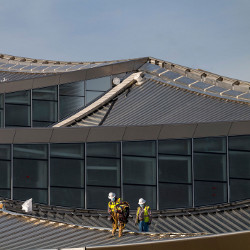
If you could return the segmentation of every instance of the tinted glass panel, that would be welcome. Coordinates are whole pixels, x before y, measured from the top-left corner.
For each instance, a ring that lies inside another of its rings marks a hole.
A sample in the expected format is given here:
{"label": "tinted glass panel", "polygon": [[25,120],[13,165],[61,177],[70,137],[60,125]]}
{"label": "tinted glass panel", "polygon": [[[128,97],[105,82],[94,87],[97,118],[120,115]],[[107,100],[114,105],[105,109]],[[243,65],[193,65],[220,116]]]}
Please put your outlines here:
{"label": "tinted glass panel", "polygon": [[4,117],[3,119],[4,115],[4,111],[2,110],[0,110],[0,127],[4,127]]}
{"label": "tinted glass panel", "polygon": [[31,159],[29,158],[38,159],[47,159],[47,150],[48,152],[47,145],[45,144],[28,144],[22,145],[17,144],[15,145],[14,146],[14,158],[26,158]]}
{"label": "tinted glass panel", "polygon": [[73,207],[84,208],[84,206],[85,194],[84,189],[68,188],[59,188],[51,187],[50,192],[51,196],[51,205],[62,206],[69,207]]}
{"label": "tinted glass panel", "polygon": [[87,156],[91,156],[108,157],[112,157],[119,158],[120,156],[120,143],[88,143],[87,146]]}
{"label": "tinted glass panel", "polygon": [[207,205],[211,204],[226,203],[227,201],[227,184],[225,183],[211,182],[204,182],[196,181],[195,184],[195,206]]}
{"label": "tinted glass panel", "polygon": [[222,181],[226,181],[227,177],[226,170],[226,155],[216,154],[211,154],[195,153],[194,156],[194,175],[196,180],[203,180]]}
{"label": "tinted glass panel", "polygon": [[124,185],[124,200],[129,202],[130,206],[131,209],[135,209],[139,206],[138,203],[138,202],[140,198],[144,198],[151,209],[156,209],[156,187],[148,186],[142,186],[128,185]]}
{"label": "tinted glass panel", "polygon": [[142,184],[155,185],[156,183],[156,159],[152,158],[134,157],[130,157],[124,156],[123,159],[123,173],[124,183],[129,184]]}
{"label": "tinted glass panel", "polygon": [[19,188],[14,188],[13,191],[13,195],[15,200],[24,200],[22,201],[32,198],[32,202],[35,203],[40,203],[47,204],[48,202],[48,191],[46,190],[37,189]]}
{"label": "tinted glass panel", "polygon": [[120,188],[116,188],[112,187],[113,188],[107,187],[100,187],[88,186],[87,189],[87,208],[90,209],[107,209],[109,200],[108,197],[109,192],[113,192],[118,196],[116,197],[120,197]]}
{"label": "tinted glass panel", "polygon": [[248,199],[250,198],[250,180],[243,180],[235,179],[231,179],[230,182],[230,201],[235,201],[239,200]]}
{"label": "tinted glass panel", "polygon": [[4,189],[0,189],[0,197],[7,198],[12,198],[10,197],[11,195],[11,191],[9,190]]}
{"label": "tinted glass panel", "polygon": [[11,162],[9,161],[0,161],[0,188],[10,188],[11,169]]}
{"label": "tinted glass panel", "polygon": [[5,122],[6,126],[23,126],[23,127],[32,125],[31,124],[30,119],[30,106],[15,105],[7,104],[6,103],[5,110]]}
{"label": "tinted glass panel", "polygon": [[3,94],[0,94],[0,109],[3,109],[4,107],[4,101]]}
{"label": "tinted glass panel", "polygon": [[33,120],[37,121],[56,122],[58,114],[57,113],[57,102],[51,101],[43,101],[33,100]]}
{"label": "tinted glass panel", "polygon": [[50,179],[51,186],[56,186],[75,187],[79,187],[83,188],[84,186],[84,162],[83,160],[71,159],[51,159],[51,167],[50,165],[51,177],[50,175],[51,181]]}
{"label": "tinted glass panel", "polygon": [[129,155],[146,156],[155,156],[156,154],[155,141],[139,141],[137,142],[123,142],[123,154],[125,155]]}
{"label": "tinted glass panel", "polygon": [[84,144],[51,144],[50,147],[50,153],[52,157],[73,158],[80,159],[84,159]]}
{"label": "tinted glass panel", "polygon": [[9,145],[5,145],[1,144],[0,147],[0,159],[3,159],[10,160],[11,156],[11,146]]}
{"label": "tinted glass panel", "polygon": [[192,185],[178,184],[174,184],[160,183],[159,186],[159,203],[160,209],[174,208],[191,207],[192,205]]}
{"label": "tinted glass panel", "polygon": [[33,89],[32,92],[32,98],[38,100],[52,100],[56,101],[58,98],[57,90],[57,86],[53,86],[44,88],[37,89]]}
{"label": "tinted glass panel", "polygon": [[229,159],[230,177],[237,178],[249,178],[250,180],[250,152],[231,151],[229,151]]}
{"label": "tinted glass panel", "polygon": [[19,159],[14,159],[13,180],[14,178],[13,183],[14,187],[22,187],[43,188],[47,188],[47,174],[48,176],[47,167],[47,161]]}
{"label": "tinted glass panel", "polygon": [[81,82],[76,82],[70,83],[59,85],[59,91],[60,95],[75,96],[84,96],[84,81],[79,81]]}
{"label": "tinted glass panel", "polygon": [[98,97],[102,95],[103,95],[104,92],[90,91],[86,91],[86,104],[92,101]]}
{"label": "tinted glass panel", "polygon": [[186,155],[190,155],[191,153],[191,140],[165,140],[163,141],[159,141],[159,153],[164,154],[171,154]]}
{"label": "tinted glass panel", "polygon": [[223,137],[219,138],[202,138],[194,139],[194,151],[199,152],[210,152],[225,153],[226,151],[226,139],[225,137],[221,138]]}
{"label": "tinted glass panel", "polygon": [[30,105],[30,91],[18,91],[20,92],[7,93],[5,96],[5,103],[12,104],[23,104]]}
{"label": "tinted glass panel", "polygon": [[250,151],[250,136],[236,136],[234,137],[229,137],[228,140],[228,145],[229,149],[236,150],[245,150]]}
{"label": "tinted glass panel", "polygon": [[120,160],[116,159],[98,158],[88,158],[87,161],[87,185],[111,186],[120,186]]}
{"label": "tinted glass panel", "polygon": [[111,88],[111,85],[110,76],[106,77],[104,77],[95,79],[87,80],[86,83],[86,90],[92,90],[105,91]]}
{"label": "tinted glass panel", "polygon": [[33,127],[47,127],[53,124],[55,122],[49,122],[37,121],[39,122],[36,121],[31,122],[33,123]]}
{"label": "tinted glass panel", "polygon": [[192,180],[191,175],[191,157],[179,156],[164,156],[160,155],[159,158],[159,181],[162,182],[168,182],[191,183]]}

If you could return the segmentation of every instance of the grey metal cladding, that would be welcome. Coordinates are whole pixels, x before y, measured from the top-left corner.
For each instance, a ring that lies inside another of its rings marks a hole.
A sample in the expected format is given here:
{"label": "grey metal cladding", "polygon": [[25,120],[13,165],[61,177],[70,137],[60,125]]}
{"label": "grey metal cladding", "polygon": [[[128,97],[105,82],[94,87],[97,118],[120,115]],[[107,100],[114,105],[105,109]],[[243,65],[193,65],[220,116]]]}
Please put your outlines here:
{"label": "grey metal cladding", "polygon": [[233,122],[229,132],[229,135],[239,135],[250,134],[250,121],[245,121],[243,122]]}
{"label": "grey metal cladding", "polygon": [[35,78],[33,81],[33,87],[32,87],[33,89],[38,88],[42,88],[46,83],[46,86],[53,86],[59,84],[60,76],[59,74],[55,74],[55,75],[40,77],[41,78]]}
{"label": "grey metal cladding", "polygon": [[218,136],[227,136],[229,132],[231,125],[231,123],[229,122],[219,122],[217,123],[199,123],[197,126],[193,137],[201,137]]}
{"label": "grey metal cladding", "polygon": [[132,60],[130,61],[119,63],[113,64],[112,67],[112,74],[116,74],[126,72],[132,71],[134,68],[134,63],[136,63]]}
{"label": "grey metal cladding", "polygon": [[13,143],[15,133],[15,129],[13,128],[6,128],[4,129],[0,129],[0,143],[4,144],[5,143]]}
{"label": "grey metal cladding", "polygon": [[85,127],[83,128],[59,128],[53,129],[52,135],[50,141],[51,143],[55,143],[74,142],[85,142],[86,140],[90,129]]}
{"label": "grey metal cladding", "polygon": [[106,141],[121,141],[123,137],[125,131],[125,127],[91,127],[87,138],[87,142]]}
{"label": "grey metal cladding", "polygon": [[15,92],[17,88],[18,90],[19,91],[32,89],[33,83],[34,80],[32,79],[25,79],[27,80],[23,80],[17,81],[4,83],[3,89],[1,85],[0,88],[0,93],[6,93]]}
{"label": "grey metal cladding", "polygon": [[86,71],[86,80],[96,78],[104,77],[112,74],[112,69],[113,65],[111,65],[113,64],[109,65],[98,67],[98,71],[97,68],[91,68]]}
{"label": "grey metal cladding", "polygon": [[84,80],[85,80],[86,76],[86,70],[81,70],[79,71],[70,72],[62,73],[60,75],[60,84],[68,83],[73,82]]}
{"label": "grey metal cladding", "polygon": [[177,124],[185,124],[194,123],[238,121],[250,120],[250,106],[247,104],[239,103],[218,98],[198,94],[181,89],[177,89],[173,87],[166,85],[151,79],[148,79],[140,86],[133,85],[130,89],[125,91],[119,97],[103,124],[105,126],[125,126],[138,125]]}

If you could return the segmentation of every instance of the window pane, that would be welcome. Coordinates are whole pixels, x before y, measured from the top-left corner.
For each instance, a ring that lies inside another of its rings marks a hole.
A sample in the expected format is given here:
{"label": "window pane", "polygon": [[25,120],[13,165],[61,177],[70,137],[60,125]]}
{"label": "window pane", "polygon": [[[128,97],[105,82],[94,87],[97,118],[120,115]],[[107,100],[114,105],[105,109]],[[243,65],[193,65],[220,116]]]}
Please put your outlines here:
{"label": "window pane", "polygon": [[1,144],[0,147],[0,159],[3,159],[10,160],[11,156],[11,147],[12,146],[8,145]]}
{"label": "window pane", "polygon": [[27,200],[31,198],[33,203],[38,203],[47,204],[48,202],[48,191],[46,190],[37,189],[21,188],[14,188],[13,191],[13,195],[15,200]]}
{"label": "window pane", "polygon": [[50,153],[52,157],[73,158],[80,159],[84,159],[84,144],[51,144],[50,147]]}
{"label": "window pane", "polygon": [[14,104],[25,104],[30,105],[30,90],[26,91],[21,91],[10,93],[5,94],[5,103]]}
{"label": "window pane", "polygon": [[51,159],[51,165],[50,169],[51,173],[50,175],[51,179],[51,186],[55,186],[74,187],[84,187],[84,161],[82,160],[70,159]]}
{"label": "window pane", "polygon": [[156,187],[148,186],[142,186],[128,185],[124,185],[124,200],[129,202],[130,206],[130,209],[135,209],[139,206],[138,203],[138,202],[140,198],[144,198],[146,200],[146,204],[150,206],[151,209],[156,209]]}
{"label": "window pane", "polygon": [[229,149],[234,150],[245,150],[250,151],[250,136],[237,136],[233,137],[228,137],[228,145]]}
{"label": "window pane", "polygon": [[250,198],[250,180],[244,180],[230,179],[230,201],[234,201],[248,199]]}
{"label": "window pane", "polygon": [[95,79],[87,80],[86,83],[86,90],[92,90],[105,91],[110,89],[111,87],[111,83],[110,76],[106,76],[108,77],[104,77]]}
{"label": "window pane", "polygon": [[4,111],[2,110],[0,110],[0,126],[1,128],[4,127],[4,121],[3,116],[4,118]]}
{"label": "window pane", "polygon": [[155,185],[156,183],[156,160],[153,158],[133,157],[129,157],[125,156],[124,158],[123,156],[123,173],[124,183],[129,184],[142,184]]}
{"label": "window pane", "polygon": [[32,92],[32,98],[38,100],[52,100],[56,101],[58,99],[57,90],[57,86],[53,86],[44,88],[37,89],[33,89]]}
{"label": "window pane", "polygon": [[227,177],[226,170],[226,155],[214,154],[209,154],[195,153],[194,156],[194,175],[196,180],[203,180],[222,181],[226,181]]}
{"label": "window pane", "polygon": [[120,158],[120,143],[87,143],[87,156],[91,156],[108,157],[113,157]]}
{"label": "window pane", "polygon": [[53,124],[55,122],[45,122],[41,121],[37,122],[38,121],[33,121],[32,123],[34,128],[35,127],[47,127]]}
{"label": "window pane", "polygon": [[180,156],[164,156],[160,155],[159,158],[159,181],[162,182],[168,182],[191,183],[192,179],[191,174],[191,159],[190,157]]}
{"label": "window pane", "polygon": [[116,159],[98,158],[87,158],[87,185],[109,186],[120,186],[120,160]]}
{"label": "window pane", "polygon": [[11,196],[11,191],[9,190],[4,189],[0,189],[0,197],[7,198],[9,198],[10,200]]}
{"label": "window pane", "polygon": [[66,96],[60,96],[60,119],[70,114],[84,106],[84,97]]}
{"label": "window pane", "polygon": [[11,162],[9,161],[0,161],[0,188],[10,188],[11,169]]}
{"label": "window pane", "polygon": [[31,122],[30,121],[30,106],[15,105],[7,104],[6,103],[5,110],[5,122],[6,126],[30,126]]}
{"label": "window pane", "polygon": [[156,154],[155,141],[145,141],[131,142],[127,141],[129,142],[123,142],[123,154],[125,155],[129,155],[146,156],[155,156]]}
{"label": "window pane", "polygon": [[95,91],[86,91],[86,104],[92,101],[98,97],[102,95],[103,95],[104,92],[101,92],[97,91],[99,92]]}
{"label": "window pane", "polygon": [[206,182],[196,181],[195,184],[195,206],[207,205],[211,204],[226,203],[227,201],[227,184],[225,183],[211,182]]}
{"label": "window pane", "polygon": [[68,188],[59,188],[51,187],[50,191],[51,195],[51,205],[61,206],[70,207],[84,208],[84,206],[85,194],[84,189]]}
{"label": "window pane", "polygon": [[187,139],[189,140],[169,140],[159,141],[159,153],[164,154],[171,154],[186,155],[190,155],[191,153],[191,140]]}
{"label": "window pane", "polygon": [[224,137],[216,138],[210,137],[212,138],[202,138],[194,139],[194,151],[199,152],[208,152],[225,153],[226,151],[226,138]]}
{"label": "window pane", "polygon": [[47,159],[48,152],[47,145],[48,144],[22,144],[15,144],[14,147],[13,152],[14,150],[14,158],[26,158],[31,159],[29,158],[38,159]]}
{"label": "window pane", "polygon": [[59,85],[59,91],[60,95],[75,96],[84,96],[84,81],[80,81],[78,82],[69,83],[65,84]]}
{"label": "window pane", "polygon": [[174,208],[191,207],[192,205],[192,185],[178,184],[174,184],[160,183],[159,186],[159,203],[160,209]]}
{"label": "window pane", "polygon": [[249,178],[250,180],[250,152],[231,151],[229,151],[229,163],[230,173],[230,177],[237,178]]}
{"label": "window pane", "polygon": [[107,209],[109,200],[108,197],[109,192],[113,192],[118,196],[116,197],[120,197],[120,188],[116,188],[112,187],[113,188],[107,187],[101,187],[87,186],[87,208],[90,209]]}
{"label": "window pane", "polygon": [[14,187],[22,187],[43,188],[47,188],[47,174],[48,176],[47,167],[47,161],[19,159],[14,159],[13,179],[13,183]]}
{"label": "window pane", "polygon": [[33,100],[33,120],[36,121],[57,122],[57,102],[51,101],[41,101]]}
{"label": "window pane", "polygon": [[4,107],[4,101],[3,94],[0,94],[0,109],[3,109]]}

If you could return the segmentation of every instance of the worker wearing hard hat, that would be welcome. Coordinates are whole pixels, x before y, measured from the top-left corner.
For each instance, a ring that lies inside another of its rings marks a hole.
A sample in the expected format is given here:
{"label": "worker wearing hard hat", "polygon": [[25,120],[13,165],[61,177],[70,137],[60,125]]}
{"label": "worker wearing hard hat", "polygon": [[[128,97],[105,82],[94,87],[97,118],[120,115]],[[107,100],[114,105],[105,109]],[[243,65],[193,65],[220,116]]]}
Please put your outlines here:
{"label": "worker wearing hard hat", "polygon": [[137,207],[136,218],[135,223],[138,224],[139,222],[139,231],[142,232],[148,232],[149,225],[151,224],[152,218],[151,211],[150,207],[146,205],[146,200],[145,200],[142,198],[140,198],[138,203],[139,205],[138,209]]}
{"label": "worker wearing hard hat", "polygon": [[114,209],[117,204],[121,203],[121,199],[116,197],[116,194],[112,192],[110,192],[108,196],[108,199],[112,200],[108,203],[108,211],[110,215],[112,212],[114,212]]}

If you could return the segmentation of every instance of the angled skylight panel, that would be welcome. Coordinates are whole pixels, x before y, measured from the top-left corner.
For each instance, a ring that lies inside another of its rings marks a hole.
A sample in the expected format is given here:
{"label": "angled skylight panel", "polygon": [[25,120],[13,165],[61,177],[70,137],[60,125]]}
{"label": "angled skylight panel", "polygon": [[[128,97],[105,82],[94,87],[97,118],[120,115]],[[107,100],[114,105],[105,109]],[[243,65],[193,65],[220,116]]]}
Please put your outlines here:
{"label": "angled skylight panel", "polygon": [[78,64],[80,65],[75,65],[71,67],[68,69],[66,70],[68,71],[72,71],[81,69],[81,68],[83,65]]}
{"label": "angled skylight panel", "polygon": [[249,102],[250,98],[250,93],[246,93],[239,95],[238,98],[241,99],[248,100]]}
{"label": "angled skylight panel", "polygon": [[139,70],[153,73],[160,69],[161,67],[157,65],[148,63],[145,63]]}
{"label": "angled skylight panel", "polygon": [[65,71],[69,68],[73,66],[71,65],[64,65],[60,67],[55,70],[56,71],[61,72]]}
{"label": "angled skylight panel", "polygon": [[180,77],[181,76],[183,76],[178,73],[172,71],[168,71],[166,72],[162,74],[161,73],[161,77],[165,77],[169,79],[173,80]]}
{"label": "angled skylight panel", "polygon": [[203,82],[198,81],[200,82],[197,82],[191,85],[191,87],[196,89],[203,90],[204,90],[213,86],[215,85],[208,84]]}
{"label": "angled skylight panel", "polygon": [[36,65],[27,65],[29,66],[22,65],[23,67],[19,70],[26,71],[31,71],[38,66]]}
{"label": "angled skylight panel", "polygon": [[221,87],[215,86],[211,86],[213,87],[210,87],[206,89],[204,89],[204,91],[217,94],[222,94],[224,92],[229,90],[230,89],[226,89]]}
{"label": "angled skylight panel", "polygon": [[224,96],[235,97],[236,97],[242,94],[243,94],[243,92],[232,90],[228,90],[230,91],[227,91],[221,94]]}
{"label": "angled skylight panel", "polygon": [[58,66],[49,66],[49,67],[43,70],[43,72],[54,72],[60,67]]}
{"label": "angled skylight panel", "polygon": [[36,67],[33,69],[31,70],[34,71],[42,71],[49,67],[50,66],[40,66]]}
{"label": "angled skylight panel", "polygon": [[13,64],[13,66],[9,68],[9,70],[14,71],[20,70],[22,68],[26,66],[26,65],[17,64]]}
{"label": "angled skylight panel", "polygon": [[196,82],[196,80],[186,77],[181,77],[179,78],[175,81],[184,85],[189,85],[195,82]]}
{"label": "angled skylight panel", "polygon": [[4,65],[0,65],[1,68],[3,69],[7,69],[13,66],[15,64],[2,64]]}

